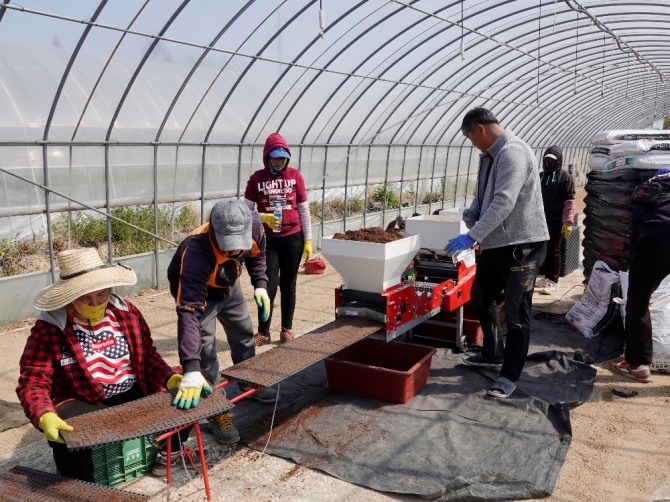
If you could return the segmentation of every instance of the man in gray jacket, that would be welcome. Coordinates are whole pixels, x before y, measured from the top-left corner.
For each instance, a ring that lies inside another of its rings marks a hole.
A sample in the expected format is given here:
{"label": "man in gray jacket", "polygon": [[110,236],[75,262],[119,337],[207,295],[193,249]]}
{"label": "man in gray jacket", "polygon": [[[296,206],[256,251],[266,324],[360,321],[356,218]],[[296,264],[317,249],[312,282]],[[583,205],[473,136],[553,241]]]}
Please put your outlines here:
{"label": "man in gray jacket", "polygon": [[[529,146],[502,127],[494,115],[486,108],[474,108],[467,112],[463,120],[461,129],[463,133],[481,153],[475,197],[471,205],[463,213],[463,219],[469,231],[449,241],[445,250],[452,255],[478,244],[481,252],[477,261],[477,269],[471,297],[479,318],[484,336],[484,345],[481,353],[465,357],[462,362],[469,365],[500,368],[500,374],[487,395],[504,399],[512,394],[523,369],[529,346],[531,309],[534,284],[539,265],[544,261],[549,236],[544,214],[537,162]],[[495,298],[504,290],[505,294],[505,311],[507,326],[507,340],[504,344]]]}

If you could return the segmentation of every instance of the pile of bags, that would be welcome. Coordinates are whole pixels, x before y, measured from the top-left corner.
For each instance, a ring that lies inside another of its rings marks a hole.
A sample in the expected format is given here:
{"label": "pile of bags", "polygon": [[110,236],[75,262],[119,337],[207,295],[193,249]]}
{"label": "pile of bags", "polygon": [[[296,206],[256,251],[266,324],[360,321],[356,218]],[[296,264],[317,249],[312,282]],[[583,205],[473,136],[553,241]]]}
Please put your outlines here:
{"label": "pile of bags", "polygon": [[[585,337],[590,338],[598,335],[614,321],[619,315],[625,320],[625,304],[627,300],[628,278],[627,272],[613,270],[604,262],[598,261],[594,266],[585,292],[581,299],[577,301],[566,315],[566,320]],[[649,309],[652,325],[653,361],[649,368],[661,372],[670,372],[670,277],[667,277],[652,296]]]}
{"label": "pile of bags", "polygon": [[648,180],[659,169],[670,165],[670,130],[611,130],[597,133],[591,139],[591,152],[587,163],[591,169],[587,176],[585,205],[584,236],[584,262],[585,276],[589,277],[595,263],[600,260],[615,270],[627,270],[629,262],[630,228],[632,209],[631,194],[636,186]]}
{"label": "pile of bags", "polygon": [[[585,293],[566,315],[566,319],[581,333],[587,337],[596,336],[618,316],[625,317],[626,280],[630,257],[632,206],[631,196],[636,186],[648,180],[661,168],[670,166],[670,130],[611,130],[597,133],[591,139],[591,148],[588,163],[591,171],[587,174],[584,228],[584,272],[589,282]],[[654,294],[650,308],[652,322],[654,350],[654,362],[651,367],[660,371],[670,371],[670,278]]]}
{"label": "pile of bags", "polygon": [[591,148],[588,163],[589,169],[596,170],[609,171],[622,168],[647,169],[658,169],[670,165],[670,130],[611,130],[597,133],[590,139]]}

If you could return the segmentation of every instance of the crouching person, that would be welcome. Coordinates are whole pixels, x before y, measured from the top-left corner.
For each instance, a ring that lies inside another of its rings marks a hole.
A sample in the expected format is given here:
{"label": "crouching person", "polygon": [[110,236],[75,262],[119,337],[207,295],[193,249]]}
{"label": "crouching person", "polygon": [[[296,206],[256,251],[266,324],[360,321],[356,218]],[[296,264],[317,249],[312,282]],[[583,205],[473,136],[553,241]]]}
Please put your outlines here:
{"label": "crouching person", "polygon": [[[209,221],[196,229],[180,243],[167,271],[171,294],[175,299],[178,319],[177,334],[180,363],[184,370],[184,381],[181,386],[199,392],[203,384],[219,385],[220,379],[216,332],[217,321],[222,325],[230,348],[233,363],[237,364],[255,356],[254,334],[252,322],[240,281],[241,272],[245,267],[254,288],[254,297],[261,313],[261,318],[267,320],[270,312],[270,299],[267,292],[266,255],[265,235],[259,215],[251,211],[242,200],[218,201],[212,208]],[[239,433],[232,421],[231,412],[225,412],[208,419],[208,430],[219,443],[227,445],[237,443],[240,439]],[[278,398],[275,388],[265,388],[249,396],[263,403],[273,403]],[[240,386],[241,391],[250,390],[250,386]]]}
{"label": "crouching person", "polygon": [[[92,449],[68,451],[59,432],[74,430],[66,423],[69,418],[135,400],[160,391],[179,388],[182,375],[176,373],[157,352],[148,326],[138,308],[112,293],[113,286],[132,285],[137,281],[134,271],[122,265],[111,266],[105,265],[94,248],[65,250],[57,256],[61,280],[39,292],[34,302],[35,308],[42,312],[32,329],[20,360],[20,374],[17,393],[26,415],[35,427],[43,432],[52,450],[57,470],[61,475],[95,483]],[[179,466],[182,455],[195,456],[185,448],[181,451],[179,445],[188,438],[188,429],[172,437],[173,462]],[[154,473],[161,476],[166,470],[167,461],[164,449],[157,458]]]}

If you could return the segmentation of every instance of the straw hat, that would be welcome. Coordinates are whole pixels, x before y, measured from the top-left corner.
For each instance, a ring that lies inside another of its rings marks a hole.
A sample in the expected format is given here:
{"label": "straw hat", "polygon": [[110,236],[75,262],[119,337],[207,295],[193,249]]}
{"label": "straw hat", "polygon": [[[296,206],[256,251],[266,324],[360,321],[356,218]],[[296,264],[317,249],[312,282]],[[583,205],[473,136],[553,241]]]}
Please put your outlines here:
{"label": "straw hat", "polygon": [[135,272],[131,269],[120,264],[111,266],[104,264],[95,248],[84,248],[61,251],[57,258],[60,271],[60,280],[39,292],[34,301],[34,305],[37,310],[50,311],[63,307],[79,297],[95,291],[116,286],[136,284],[137,280]]}

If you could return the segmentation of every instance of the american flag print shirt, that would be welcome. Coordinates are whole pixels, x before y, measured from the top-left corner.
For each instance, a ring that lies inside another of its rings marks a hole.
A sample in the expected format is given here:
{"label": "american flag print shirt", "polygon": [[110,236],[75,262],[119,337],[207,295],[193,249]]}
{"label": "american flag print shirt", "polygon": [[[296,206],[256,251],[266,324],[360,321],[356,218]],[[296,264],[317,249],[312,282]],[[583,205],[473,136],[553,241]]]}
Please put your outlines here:
{"label": "american flag print shirt", "polygon": [[73,323],[73,331],[80,344],[86,360],[87,368],[93,379],[102,385],[105,393],[105,399],[127,391],[136,383],[137,378],[132,369],[128,343],[113,313],[107,308],[104,319],[94,326]]}

